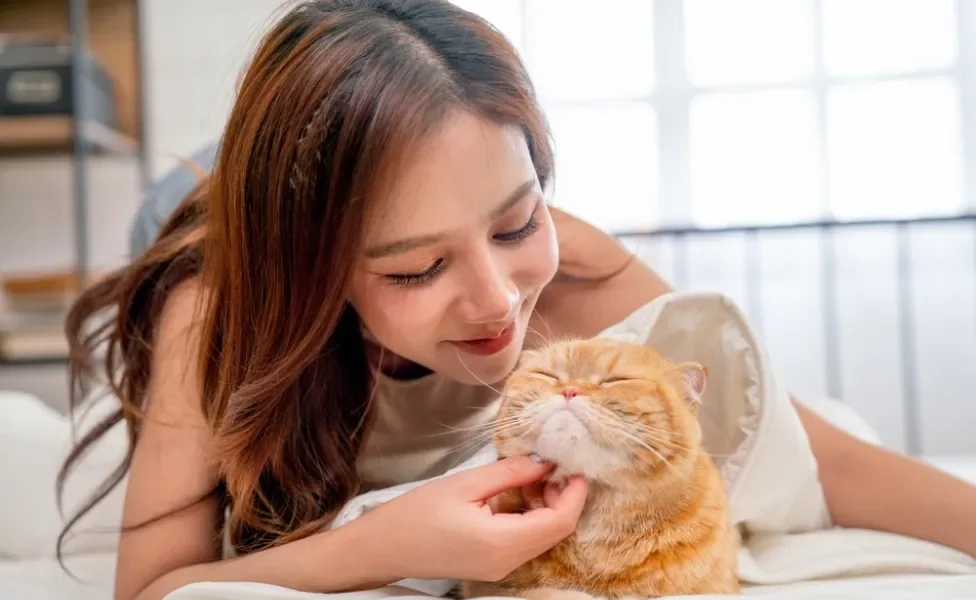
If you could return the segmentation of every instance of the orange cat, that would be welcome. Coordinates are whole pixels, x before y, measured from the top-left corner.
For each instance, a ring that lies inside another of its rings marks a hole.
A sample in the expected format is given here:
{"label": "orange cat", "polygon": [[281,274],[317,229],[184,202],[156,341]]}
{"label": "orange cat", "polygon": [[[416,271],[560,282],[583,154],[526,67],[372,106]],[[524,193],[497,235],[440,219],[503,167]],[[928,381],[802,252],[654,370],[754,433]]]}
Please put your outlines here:
{"label": "orange cat", "polygon": [[467,582],[461,587],[464,597],[511,596],[540,600],[572,600],[592,597],[614,598],[739,592],[736,564],[737,541],[729,520],[722,477],[701,445],[701,432],[696,416],[706,377],[705,368],[695,363],[673,364],[648,347],[598,340],[557,342],[545,348],[526,353],[507,383],[492,437],[501,457],[534,453],[555,464],[554,480],[579,473],[589,481],[590,493],[575,534],[497,583]]}

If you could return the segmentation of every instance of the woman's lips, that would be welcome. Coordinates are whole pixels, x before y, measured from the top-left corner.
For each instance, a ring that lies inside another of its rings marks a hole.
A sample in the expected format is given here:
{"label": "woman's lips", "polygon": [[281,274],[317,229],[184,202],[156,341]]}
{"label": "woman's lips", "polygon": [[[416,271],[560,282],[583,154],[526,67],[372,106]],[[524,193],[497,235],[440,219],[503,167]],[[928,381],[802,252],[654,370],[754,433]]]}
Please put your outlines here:
{"label": "woman's lips", "polygon": [[459,348],[471,354],[482,356],[487,356],[495,354],[507,347],[513,341],[515,332],[515,323],[513,322],[496,336],[488,338],[481,338],[452,342]]}

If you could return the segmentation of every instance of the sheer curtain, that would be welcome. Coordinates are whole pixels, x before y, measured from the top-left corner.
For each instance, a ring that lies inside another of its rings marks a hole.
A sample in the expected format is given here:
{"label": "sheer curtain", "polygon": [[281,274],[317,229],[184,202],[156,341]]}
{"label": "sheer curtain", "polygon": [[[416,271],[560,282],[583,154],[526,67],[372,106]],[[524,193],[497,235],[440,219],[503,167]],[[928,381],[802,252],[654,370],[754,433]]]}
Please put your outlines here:
{"label": "sheer curtain", "polygon": [[960,17],[954,0],[512,0],[456,0],[457,4],[483,15],[517,44],[529,68],[552,123],[558,158],[555,203],[611,231],[649,229],[661,224],[722,225],[789,222],[823,218],[853,219],[954,213],[964,209],[964,128],[959,96],[968,76],[959,52]]}

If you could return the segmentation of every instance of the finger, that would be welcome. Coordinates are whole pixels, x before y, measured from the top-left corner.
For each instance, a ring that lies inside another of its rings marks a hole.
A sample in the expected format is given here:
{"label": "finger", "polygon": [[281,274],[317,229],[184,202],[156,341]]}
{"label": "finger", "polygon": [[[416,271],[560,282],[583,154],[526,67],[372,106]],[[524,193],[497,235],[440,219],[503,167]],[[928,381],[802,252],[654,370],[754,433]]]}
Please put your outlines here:
{"label": "finger", "polygon": [[557,513],[566,515],[575,523],[578,519],[584,507],[588,494],[588,484],[582,477],[576,476],[567,480],[564,485],[547,484],[544,493],[546,506]]}
{"label": "finger", "polygon": [[526,505],[523,495],[520,489],[513,489],[492,497],[487,500],[486,504],[489,506],[492,513],[510,513],[523,511]]}
{"label": "finger", "polygon": [[483,501],[507,491],[537,482],[553,468],[552,463],[538,462],[527,456],[516,456],[507,458],[482,466],[463,471],[441,480],[450,485],[456,485],[461,494],[469,500]]}
{"label": "finger", "polygon": [[524,504],[527,510],[542,508],[546,506],[543,489],[544,490],[545,485],[535,484],[522,487],[522,495],[524,499]]}
{"label": "finger", "polygon": [[565,481],[556,482],[552,481],[546,483],[542,490],[542,498],[545,506],[552,506],[557,503],[564,487]]}
{"label": "finger", "polygon": [[491,524],[502,529],[501,534],[512,538],[519,544],[523,544],[527,547],[547,549],[574,532],[586,501],[588,490],[587,483],[582,478],[576,477],[569,480],[561,492],[549,492],[549,501],[545,507],[531,510],[522,514],[499,514],[491,516]]}

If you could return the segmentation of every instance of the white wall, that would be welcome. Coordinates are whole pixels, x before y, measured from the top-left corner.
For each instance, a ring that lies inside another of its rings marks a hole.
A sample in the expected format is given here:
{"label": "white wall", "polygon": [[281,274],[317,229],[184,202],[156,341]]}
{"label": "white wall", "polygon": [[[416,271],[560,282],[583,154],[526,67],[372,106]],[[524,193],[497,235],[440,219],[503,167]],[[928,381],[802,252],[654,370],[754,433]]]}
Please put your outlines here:
{"label": "white wall", "polygon": [[146,29],[143,33],[147,52],[147,89],[150,132],[148,146],[153,174],[159,175],[175,164],[178,157],[184,157],[219,136],[232,103],[238,80],[260,36],[272,22],[282,0],[146,0],[144,4]]}

